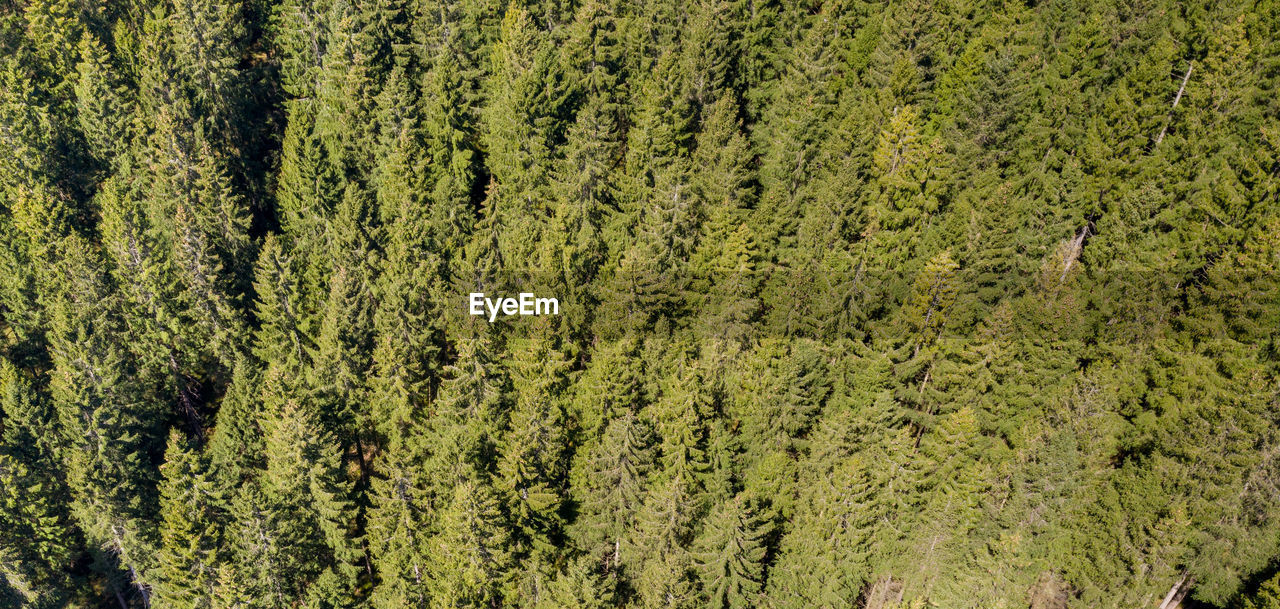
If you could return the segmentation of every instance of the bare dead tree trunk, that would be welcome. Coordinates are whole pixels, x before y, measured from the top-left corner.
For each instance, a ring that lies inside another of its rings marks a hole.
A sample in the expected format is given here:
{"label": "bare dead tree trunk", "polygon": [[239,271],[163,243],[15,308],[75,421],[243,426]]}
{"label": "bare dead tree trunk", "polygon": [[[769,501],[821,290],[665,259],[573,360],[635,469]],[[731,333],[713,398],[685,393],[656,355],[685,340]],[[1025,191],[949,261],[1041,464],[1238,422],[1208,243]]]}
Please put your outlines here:
{"label": "bare dead tree trunk", "polygon": [[1183,95],[1193,67],[1193,62],[1189,61],[1188,67],[1174,101],[1165,123],[1154,142],[1153,147],[1159,145],[1165,136],[1170,122],[1173,116],[1173,112],[1176,108],[1180,100]]}
{"label": "bare dead tree trunk", "polygon": [[[134,566],[130,565],[128,570],[132,585],[138,592],[143,602],[144,608],[150,609],[150,592],[148,588],[138,580],[138,574]],[[124,553],[122,537],[123,533],[116,525],[112,525],[111,530],[115,547],[115,551],[122,557]],[[115,588],[113,583],[113,589],[119,597],[119,590]]]}
{"label": "bare dead tree trunk", "polygon": [[1070,243],[1063,255],[1063,269],[1059,279],[1059,283],[1064,281],[1070,269],[1078,259],[1082,249],[1084,241],[1089,233],[1089,225],[1087,222],[1080,232]]}
{"label": "bare dead tree trunk", "polygon": [[1181,606],[1181,601],[1188,595],[1195,578],[1191,578],[1174,597],[1168,609],[1173,609]]}
{"label": "bare dead tree trunk", "polygon": [[137,571],[132,565],[129,568],[130,575],[133,581],[133,584],[138,591],[143,601],[144,608],[150,608],[150,593],[147,587],[138,581]]}
{"label": "bare dead tree trunk", "polygon": [[1172,586],[1160,605],[1158,609],[1170,609],[1175,606],[1185,595],[1187,591],[1184,587],[1188,582],[1189,577],[1187,572],[1184,571],[1181,578]]}
{"label": "bare dead tree trunk", "polygon": [[[923,404],[925,391],[930,380],[933,366],[932,361],[926,370],[926,373],[918,389],[919,398]],[[918,449],[924,433],[925,429],[922,424],[917,427],[913,445],[913,452]],[[929,415],[933,415],[933,409],[930,405],[925,412]],[[917,345],[917,355],[918,353],[919,345]]]}

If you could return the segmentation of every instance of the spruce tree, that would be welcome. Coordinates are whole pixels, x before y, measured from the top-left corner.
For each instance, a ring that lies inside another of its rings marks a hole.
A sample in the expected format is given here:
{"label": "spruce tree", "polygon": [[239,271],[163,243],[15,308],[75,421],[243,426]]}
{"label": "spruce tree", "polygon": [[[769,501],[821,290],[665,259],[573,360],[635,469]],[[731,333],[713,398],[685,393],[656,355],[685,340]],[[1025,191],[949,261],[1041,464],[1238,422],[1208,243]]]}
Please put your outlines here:
{"label": "spruce tree", "polygon": [[160,449],[159,426],[165,419],[163,402],[148,394],[148,388],[135,380],[132,359],[115,338],[122,336],[117,297],[101,273],[102,264],[86,242],[76,237],[69,237],[59,245],[60,261],[54,273],[59,285],[50,306],[50,341],[56,350],[50,382],[50,391],[64,444],[62,457],[68,484],[77,499],[72,510],[92,545],[119,554],[133,586],[146,596],[143,575],[152,564],[155,546],[154,503],[157,474],[149,463]]}
{"label": "spruce tree", "polygon": [[318,411],[324,413],[324,425],[338,437],[346,453],[354,446],[362,477],[367,477],[366,446],[372,436],[373,424],[367,404],[367,379],[371,368],[374,336],[374,309],[373,290],[378,255],[373,252],[366,229],[371,211],[366,195],[356,187],[350,186],[345,194],[334,222],[327,233],[333,270],[328,279],[328,293],[320,314],[307,381],[318,402]]}
{"label": "spruce tree", "polygon": [[575,498],[581,505],[579,518],[573,532],[577,545],[591,556],[601,558],[606,570],[617,574],[624,565],[632,565],[636,560],[628,533],[635,520],[637,510],[643,497],[648,476],[653,467],[651,432],[631,412],[625,412],[610,422],[598,444],[591,448],[575,466],[574,487],[579,493]]}
{"label": "spruce tree", "polygon": [[432,607],[485,607],[502,603],[501,591],[505,581],[512,576],[511,554],[506,545],[508,540],[497,499],[486,485],[468,479],[454,487],[451,498],[441,512],[440,532],[432,542],[431,589]]}
{"label": "spruce tree", "polygon": [[553,607],[572,609],[603,609],[613,606],[615,582],[606,576],[602,576],[594,570],[594,560],[580,558],[573,560],[561,574],[549,585],[549,595],[542,604],[536,606],[540,609],[544,606],[548,609]]}
{"label": "spruce tree", "polygon": [[768,533],[767,524],[759,520],[749,498],[738,495],[717,508],[708,519],[701,534],[693,544],[703,591],[709,606],[719,609],[730,608],[734,609],[755,606],[762,587],[765,551],[764,538]]}
{"label": "spruce tree", "polygon": [[269,534],[267,545],[240,557],[241,561],[251,560],[258,576],[250,578],[279,588],[272,591],[285,606],[333,596],[351,596],[356,588],[356,566],[359,550],[353,538],[350,487],[340,466],[338,448],[333,436],[323,431],[314,418],[292,400],[287,400],[268,415],[265,445],[266,465],[256,489],[243,497],[240,510],[250,509],[249,514],[238,514],[243,536],[252,533],[252,527],[263,527]]}
{"label": "spruce tree", "polygon": [[100,41],[89,33],[81,38],[79,50],[78,78],[75,83],[76,113],[80,128],[95,158],[105,165],[114,166],[125,153],[128,138],[121,135],[128,132],[132,107],[127,90],[119,81],[110,57]]}
{"label": "spruce tree", "polygon": [[30,380],[6,360],[0,363],[0,416],[4,422],[0,443],[0,518],[4,522],[0,536],[0,552],[6,559],[3,576],[22,598],[23,602],[32,606],[54,606],[77,589],[62,567],[71,562],[82,537],[67,512],[71,496],[59,468],[54,450],[59,446],[47,398],[36,392]]}
{"label": "spruce tree", "polygon": [[194,609],[210,607],[217,579],[217,566],[222,563],[221,514],[216,508],[217,490],[207,474],[204,462],[180,432],[173,431],[169,438],[160,492],[160,530],[159,565],[150,577],[153,582],[154,602],[166,606]]}
{"label": "spruce tree", "polygon": [[561,524],[560,510],[566,471],[566,460],[563,454],[565,441],[561,395],[566,384],[565,372],[568,365],[558,350],[545,339],[533,339],[514,354],[512,391],[517,395],[508,428],[498,446],[497,480],[495,486],[502,493],[513,528],[522,538],[522,545],[542,546],[548,550],[558,537]]}

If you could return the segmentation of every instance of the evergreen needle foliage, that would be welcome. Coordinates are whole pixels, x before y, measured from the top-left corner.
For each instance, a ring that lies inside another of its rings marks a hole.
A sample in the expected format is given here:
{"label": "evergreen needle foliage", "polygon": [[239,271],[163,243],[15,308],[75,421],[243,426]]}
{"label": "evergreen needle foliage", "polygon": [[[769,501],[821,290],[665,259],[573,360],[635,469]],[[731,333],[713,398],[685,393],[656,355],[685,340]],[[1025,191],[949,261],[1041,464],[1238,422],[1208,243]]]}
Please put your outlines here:
{"label": "evergreen needle foliage", "polygon": [[[0,8],[0,607],[31,609],[782,609],[1280,607],[1280,26],[1280,2],[796,0],[4,0]],[[557,297],[559,315],[488,320],[468,314],[469,293]]]}

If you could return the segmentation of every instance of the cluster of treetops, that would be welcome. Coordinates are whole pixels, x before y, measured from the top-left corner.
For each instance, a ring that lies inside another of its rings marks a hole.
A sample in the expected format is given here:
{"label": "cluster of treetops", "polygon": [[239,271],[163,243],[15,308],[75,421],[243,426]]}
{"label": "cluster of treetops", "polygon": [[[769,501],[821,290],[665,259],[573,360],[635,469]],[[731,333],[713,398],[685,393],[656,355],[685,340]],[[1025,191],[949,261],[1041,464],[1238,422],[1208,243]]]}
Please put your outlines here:
{"label": "cluster of treetops", "polygon": [[[47,609],[848,608],[1278,607],[1280,542],[1280,1],[746,0],[2,0],[0,16],[0,606]],[[467,315],[467,292],[514,293],[559,298],[561,316],[489,321]]]}

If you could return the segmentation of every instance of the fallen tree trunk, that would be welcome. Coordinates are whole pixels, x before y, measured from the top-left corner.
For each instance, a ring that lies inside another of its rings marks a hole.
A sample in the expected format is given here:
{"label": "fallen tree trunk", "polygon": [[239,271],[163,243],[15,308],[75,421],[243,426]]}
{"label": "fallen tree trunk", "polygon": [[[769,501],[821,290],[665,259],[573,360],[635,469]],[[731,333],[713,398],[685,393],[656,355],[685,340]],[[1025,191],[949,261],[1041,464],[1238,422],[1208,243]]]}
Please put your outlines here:
{"label": "fallen tree trunk", "polygon": [[1189,591],[1191,582],[1192,581],[1187,572],[1184,571],[1181,578],[1174,584],[1160,605],[1158,609],[1171,609],[1177,606]]}
{"label": "fallen tree trunk", "polygon": [[1165,123],[1154,142],[1153,147],[1159,145],[1165,136],[1170,122],[1173,116],[1173,112],[1176,108],[1180,100],[1183,95],[1193,67],[1193,62],[1189,62],[1188,67],[1174,101]]}

